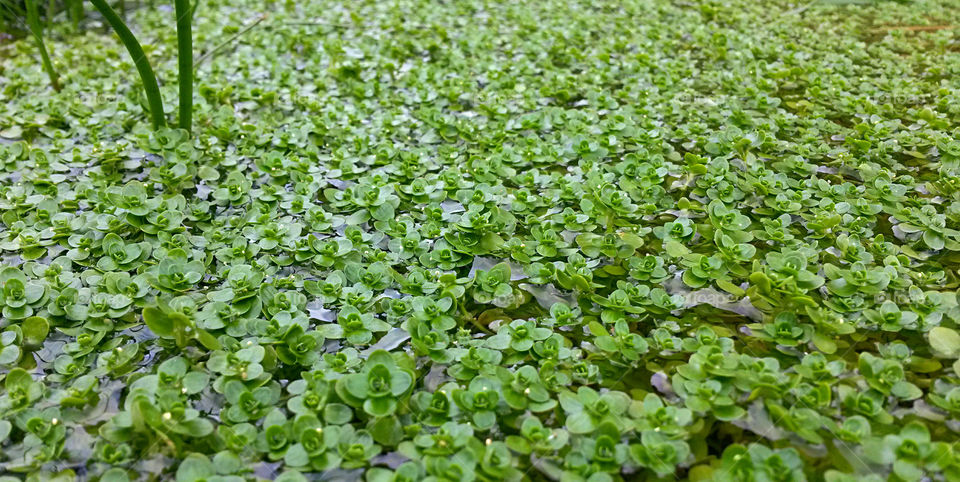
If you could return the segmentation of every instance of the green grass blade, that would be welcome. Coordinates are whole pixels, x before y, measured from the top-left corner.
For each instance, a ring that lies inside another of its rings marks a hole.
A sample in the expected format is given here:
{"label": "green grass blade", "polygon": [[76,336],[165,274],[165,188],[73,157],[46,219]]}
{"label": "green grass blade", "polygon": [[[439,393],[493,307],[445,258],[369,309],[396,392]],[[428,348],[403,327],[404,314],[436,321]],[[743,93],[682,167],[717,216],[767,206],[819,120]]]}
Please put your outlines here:
{"label": "green grass blade", "polygon": [[36,41],[37,46],[41,56],[42,65],[48,76],[52,86],[56,91],[60,91],[61,87],[59,81],[59,77],[52,65],[43,37],[42,27],[40,23],[38,7],[35,0],[26,0],[26,15],[28,27]]}
{"label": "green grass blade", "polygon": [[12,32],[15,24],[17,29],[24,29],[28,32],[30,31],[29,27],[25,26],[24,20],[25,14],[19,6],[7,0],[0,0],[0,18],[2,18],[4,22],[4,28],[9,28]]}
{"label": "green grass blade", "polygon": [[83,17],[83,4],[82,0],[68,0],[68,5],[69,13],[73,29],[75,32],[79,31],[80,23]]}
{"label": "green grass blade", "polygon": [[48,0],[48,3],[46,13],[46,22],[47,26],[46,27],[48,30],[53,28],[53,22],[55,11],[55,0]]}
{"label": "green grass blade", "polygon": [[224,48],[229,45],[237,39],[251,30],[267,18],[267,14],[261,14],[256,20],[231,36],[226,40],[202,55],[194,62],[194,69],[199,68],[202,63]]}
{"label": "green grass blade", "polygon": [[115,11],[103,0],[89,0],[113,28],[128,51],[140,75],[147,98],[154,128],[160,128],[166,125],[162,103],[162,98],[154,72],[139,42]]}
{"label": "green grass blade", "polygon": [[189,0],[175,0],[175,7],[178,49],[179,115],[179,127],[191,131],[193,103],[192,93],[193,89],[192,16],[192,11]]}

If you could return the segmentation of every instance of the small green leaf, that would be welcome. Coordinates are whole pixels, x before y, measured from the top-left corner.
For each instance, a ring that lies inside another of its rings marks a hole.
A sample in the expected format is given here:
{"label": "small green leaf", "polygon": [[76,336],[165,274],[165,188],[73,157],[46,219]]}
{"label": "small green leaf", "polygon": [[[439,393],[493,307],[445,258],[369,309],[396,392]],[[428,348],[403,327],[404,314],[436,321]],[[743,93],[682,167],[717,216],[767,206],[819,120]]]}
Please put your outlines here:
{"label": "small green leaf", "polygon": [[174,334],[174,321],[163,311],[157,307],[146,307],[143,311],[143,319],[146,324],[157,336],[164,337],[172,337]]}
{"label": "small green leaf", "polygon": [[309,455],[304,448],[303,445],[298,443],[288,448],[284,455],[284,461],[288,466],[297,467],[306,466],[310,461]]}
{"label": "small green leaf", "polygon": [[937,326],[930,330],[928,337],[931,347],[936,355],[946,358],[956,358],[960,357],[960,333],[953,329],[941,326]]}
{"label": "small green leaf", "polygon": [[34,316],[23,320],[22,329],[23,337],[24,341],[28,346],[35,347],[42,345],[48,334],[49,330],[49,324],[45,318]]}

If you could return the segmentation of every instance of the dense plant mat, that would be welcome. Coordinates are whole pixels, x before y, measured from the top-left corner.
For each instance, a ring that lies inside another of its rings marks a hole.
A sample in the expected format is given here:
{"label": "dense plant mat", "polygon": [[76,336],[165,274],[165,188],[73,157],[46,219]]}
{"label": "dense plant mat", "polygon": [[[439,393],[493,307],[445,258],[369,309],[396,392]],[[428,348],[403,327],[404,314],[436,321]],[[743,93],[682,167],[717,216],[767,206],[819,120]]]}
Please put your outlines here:
{"label": "dense plant mat", "polygon": [[[960,308],[956,302],[960,261],[960,57],[956,35],[960,5],[952,1],[787,4],[769,1],[485,2],[258,2],[199,2],[193,25],[197,61],[193,131],[152,128],[145,98],[129,56],[90,12],[79,35],[55,25],[44,33],[62,90],[52,90],[32,39],[8,40],[0,49],[0,251],[0,480],[255,480],[632,480],[960,480]],[[169,5],[128,11],[133,29],[154,63],[168,107],[176,105],[176,36]]]}

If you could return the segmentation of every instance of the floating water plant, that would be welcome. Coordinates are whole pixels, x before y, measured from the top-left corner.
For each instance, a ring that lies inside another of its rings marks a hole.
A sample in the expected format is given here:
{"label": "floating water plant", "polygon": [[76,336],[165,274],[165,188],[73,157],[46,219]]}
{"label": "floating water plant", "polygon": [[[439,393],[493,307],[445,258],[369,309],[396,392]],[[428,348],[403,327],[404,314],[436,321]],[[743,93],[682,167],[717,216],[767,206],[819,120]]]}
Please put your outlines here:
{"label": "floating water plant", "polygon": [[[146,43],[157,75],[179,79],[179,119],[173,128],[151,128],[134,98],[141,98],[124,47],[95,28],[75,36],[59,11],[45,38],[54,38],[63,91],[51,90],[32,36],[0,40],[0,341],[0,481],[306,481],[817,482],[960,481],[960,95],[957,0],[886,2],[735,0],[666,0],[497,2],[484,0],[289,1],[219,0],[149,8],[128,1],[127,24]],[[133,40],[132,59],[146,61]]]}

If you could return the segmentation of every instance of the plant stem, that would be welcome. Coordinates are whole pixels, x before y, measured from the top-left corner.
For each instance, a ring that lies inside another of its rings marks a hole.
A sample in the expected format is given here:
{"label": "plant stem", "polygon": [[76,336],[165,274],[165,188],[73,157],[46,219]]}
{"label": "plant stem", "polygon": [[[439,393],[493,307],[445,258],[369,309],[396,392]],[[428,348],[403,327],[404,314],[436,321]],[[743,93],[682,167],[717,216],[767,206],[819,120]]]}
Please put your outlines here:
{"label": "plant stem", "polygon": [[30,30],[36,41],[41,57],[43,67],[46,72],[55,91],[60,91],[59,77],[53,67],[42,36],[42,28],[40,24],[38,8],[35,0],[26,0],[26,13],[27,23]]}
{"label": "plant stem", "polygon": [[142,48],[136,38],[112,8],[103,0],[89,0],[113,28],[128,51],[140,75],[147,98],[154,128],[158,129],[166,125],[162,103],[162,99],[156,77]]}
{"label": "plant stem", "polygon": [[48,30],[53,28],[53,21],[55,5],[55,0],[48,0],[48,4],[46,14],[46,27]]}
{"label": "plant stem", "polygon": [[175,0],[176,23],[178,44],[179,108],[179,126],[189,133],[191,129],[193,104],[192,92],[193,88],[193,61],[191,25],[192,21],[192,11],[189,0]]}
{"label": "plant stem", "polygon": [[198,58],[194,63],[194,69],[196,69],[207,59],[255,27],[265,19],[267,18],[267,14],[262,14],[251,24],[236,33],[229,38]]}
{"label": "plant stem", "polygon": [[68,0],[68,7],[73,27],[73,29],[75,32],[79,31],[80,22],[83,16],[83,5],[82,0]]}

